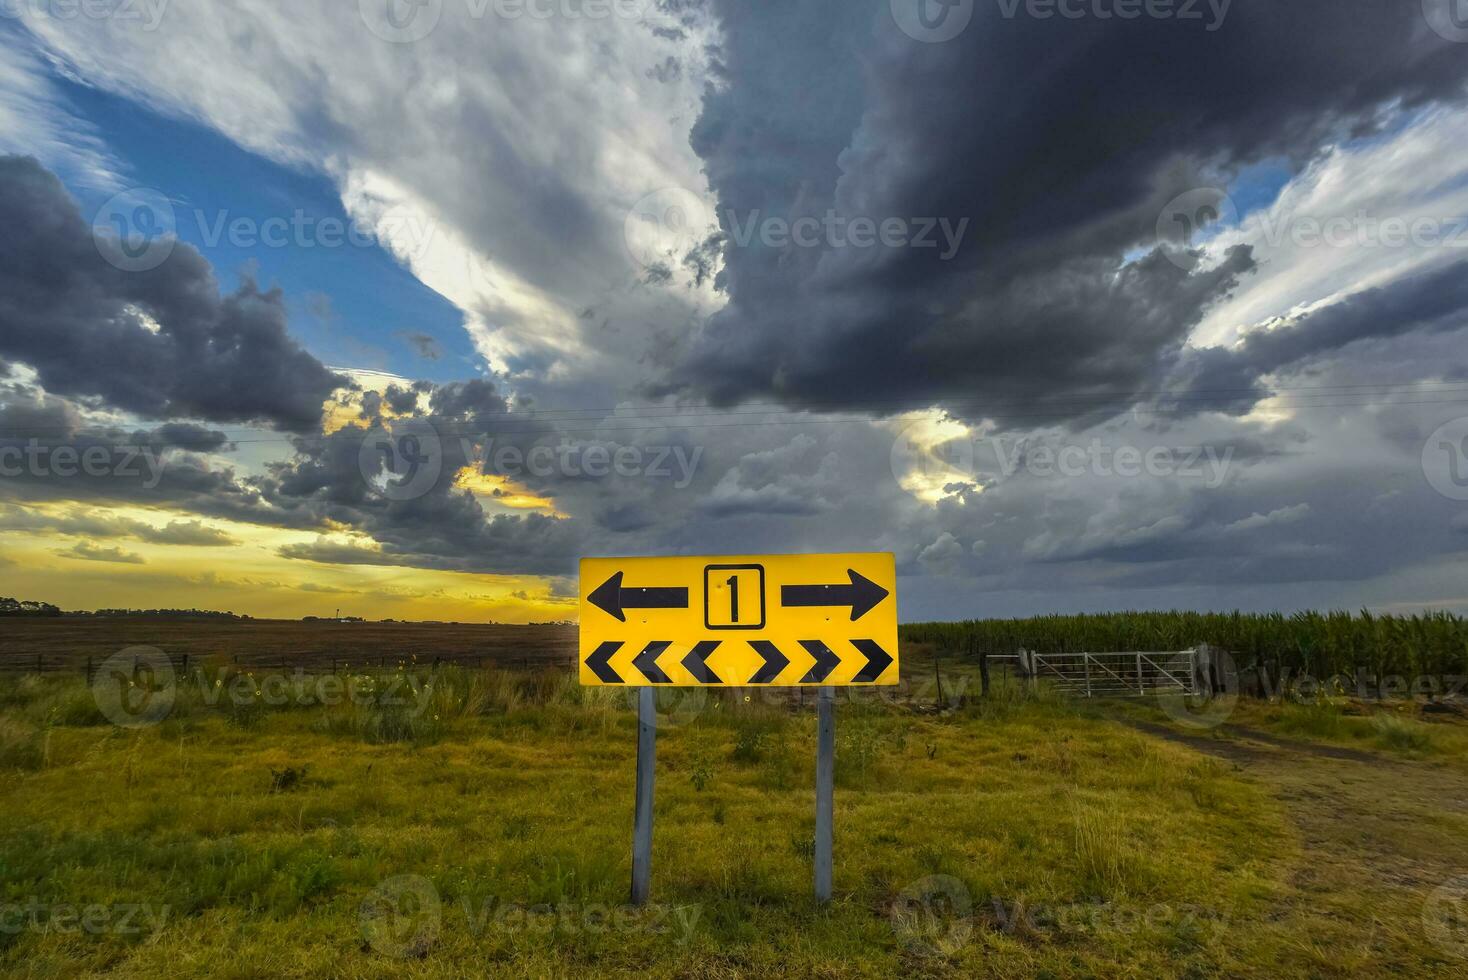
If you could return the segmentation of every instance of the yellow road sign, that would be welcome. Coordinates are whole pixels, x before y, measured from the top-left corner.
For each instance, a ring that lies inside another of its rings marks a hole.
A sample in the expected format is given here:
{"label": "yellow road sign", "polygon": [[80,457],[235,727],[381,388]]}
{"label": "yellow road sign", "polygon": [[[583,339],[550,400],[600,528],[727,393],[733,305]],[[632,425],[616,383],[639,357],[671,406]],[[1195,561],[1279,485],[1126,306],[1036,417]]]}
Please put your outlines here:
{"label": "yellow road sign", "polygon": [[582,559],[580,566],[580,681],[585,686],[821,686],[894,685],[898,683],[897,617],[895,563],[891,553],[863,554]]}

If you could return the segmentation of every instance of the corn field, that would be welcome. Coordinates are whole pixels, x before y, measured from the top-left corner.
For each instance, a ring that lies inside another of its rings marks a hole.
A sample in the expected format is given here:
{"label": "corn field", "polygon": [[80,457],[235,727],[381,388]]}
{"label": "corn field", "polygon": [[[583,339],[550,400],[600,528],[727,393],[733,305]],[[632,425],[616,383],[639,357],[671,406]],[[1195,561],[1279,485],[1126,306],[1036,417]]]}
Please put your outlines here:
{"label": "corn field", "polygon": [[1043,653],[1158,651],[1182,650],[1204,643],[1229,651],[1240,670],[1262,670],[1277,678],[1285,671],[1322,678],[1364,670],[1375,677],[1468,674],[1468,619],[1440,611],[1408,616],[1376,615],[1364,610],[1355,616],[1347,612],[1278,614],[1167,612],[1135,612],[1047,616],[1019,619],[907,624],[900,629],[903,641],[931,644],[941,652],[961,655],[1012,654],[1021,648]]}

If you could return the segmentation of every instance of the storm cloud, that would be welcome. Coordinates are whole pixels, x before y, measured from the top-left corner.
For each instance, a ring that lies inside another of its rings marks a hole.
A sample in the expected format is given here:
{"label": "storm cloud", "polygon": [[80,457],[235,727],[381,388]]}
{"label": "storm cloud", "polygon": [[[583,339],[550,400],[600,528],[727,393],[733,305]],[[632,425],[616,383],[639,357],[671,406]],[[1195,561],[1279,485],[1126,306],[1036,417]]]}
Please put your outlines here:
{"label": "storm cloud", "polygon": [[[81,450],[139,445],[164,462],[157,480],[19,475],[0,482],[4,532],[101,540],[66,563],[138,576],[120,543],[209,547],[247,523],[279,531],[260,552],[300,577],[370,565],[545,577],[565,596],[578,556],[887,550],[898,557],[904,619],[1160,605],[1215,608],[1459,602],[1468,543],[1460,503],[1430,486],[1429,434],[1463,412],[1448,381],[1468,379],[1467,269],[1448,248],[1319,247],[1262,231],[1359,211],[1406,221],[1468,214],[1463,172],[1465,49],[1432,33],[1417,3],[1235,0],[1200,20],[1103,17],[1032,16],[1024,0],[977,0],[957,36],[929,44],[898,25],[905,0],[664,3],[638,23],[477,21],[445,3],[441,28],[414,45],[390,45],[365,29],[353,5],[188,5],[155,34],[26,16],[36,46],[97,89],[208,128],[278,165],[315,172],[362,225],[397,207],[433,225],[432,253],[391,255],[460,313],[477,354],[449,381],[459,355],[430,320],[341,322],[384,348],[353,383],[304,350],[354,350],[287,327],[285,295],[250,283],[222,293],[204,256],[182,243],[153,271],[123,272],[58,182],[22,157],[0,166],[0,210],[17,230],[0,251],[0,451],[50,432]],[[642,249],[643,218],[696,217],[706,218]],[[190,183],[201,205],[230,204],[231,189]],[[396,490],[422,462],[432,477],[408,495]],[[1308,391],[1380,392],[1319,399]]]}
{"label": "storm cloud", "polygon": [[[1247,165],[1277,158],[1299,165],[1333,141],[1375,132],[1395,113],[1462,97],[1468,65],[1461,48],[1428,30],[1417,3],[1236,0],[1217,23],[1147,17],[1031,16],[1025,4],[973,3],[971,22],[952,39],[928,44],[898,29],[900,2],[767,4],[744,0],[717,0],[713,7],[723,28],[718,83],[710,86],[691,138],[706,167],[725,241],[719,283],[729,300],[700,333],[664,390],[688,386],[725,404],[764,396],[808,407],[884,412],[939,404],[968,419],[998,414],[1017,399],[1062,418],[1125,406],[1132,392],[1157,385],[1194,324],[1255,266],[1247,249],[1202,262],[1178,227],[1159,221],[1168,202],[1191,189],[1225,183]],[[733,237],[751,218],[824,221],[833,214],[841,223],[946,220],[967,232],[952,256],[940,248],[820,240],[810,246]]]}
{"label": "storm cloud", "polygon": [[116,408],[157,419],[195,418],[215,422],[265,422],[285,430],[306,431],[318,426],[324,401],[348,380],[326,368],[290,337],[282,296],[247,281],[233,294],[221,294],[209,263],[190,245],[178,242],[157,267],[128,271],[104,257],[118,244],[95,234],[60,181],[31,157],[0,157],[0,225],[11,230],[0,241],[0,354],[33,367],[50,394],[98,399]]}

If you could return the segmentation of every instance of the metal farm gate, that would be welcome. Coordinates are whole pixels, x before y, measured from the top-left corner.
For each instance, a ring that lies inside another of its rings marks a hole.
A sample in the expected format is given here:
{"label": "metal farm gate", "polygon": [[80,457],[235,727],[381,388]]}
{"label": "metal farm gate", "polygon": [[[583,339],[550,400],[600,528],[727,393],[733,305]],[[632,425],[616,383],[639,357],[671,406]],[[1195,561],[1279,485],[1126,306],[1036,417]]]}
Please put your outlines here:
{"label": "metal farm gate", "polygon": [[1204,685],[1199,682],[1207,668],[1207,657],[1195,649],[1173,652],[1071,653],[1040,653],[1021,651],[1019,660],[1033,683],[1040,681],[1065,694],[1087,697],[1144,697],[1162,694],[1196,694]]}

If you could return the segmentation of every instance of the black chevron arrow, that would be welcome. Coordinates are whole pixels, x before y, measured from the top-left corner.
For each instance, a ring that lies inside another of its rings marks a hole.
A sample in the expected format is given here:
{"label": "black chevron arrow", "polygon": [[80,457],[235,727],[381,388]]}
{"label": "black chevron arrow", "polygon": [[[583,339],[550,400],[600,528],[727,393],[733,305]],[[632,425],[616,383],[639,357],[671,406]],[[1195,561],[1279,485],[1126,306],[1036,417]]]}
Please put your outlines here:
{"label": "black chevron arrow", "polygon": [[634,666],[653,684],[671,684],[672,681],[657,664],[657,660],[670,645],[670,641],[655,640],[648,643],[640,653],[632,661]]}
{"label": "black chevron arrow", "polygon": [[688,589],[684,587],[662,587],[632,588],[622,587],[623,572],[618,571],[588,596],[589,601],[620,621],[627,621],[623,609],[688,608]]}
{"label": "black chevron arrow", "polygon": [[623,678],[610,668],[609,663],[610,658],[623,644],[619,641],[609,641],[601,643],[587,658],[585,662],[587,667],[605,684],[619,684],[624,683]]}
{"label": "black chevron arrow", "polygon": [[868,639],[856,639],[851,641],[853,645],[859,651],[867,657],[867,663],[853,679],[853,683],[874,683],[894,660],[876,641]]}
{"label": "black chevron arrow", "polygon": [[773,683],[784,668],[789,664],[789,660],[772,642],[763,640],[750,641],[751,647],[763,658],[764,663],[749,681],[751,685]]}
{"label": "black chevron arrow", "polygon": [[888,590],[861,575],[853,569],[848,569],[850,584],[818,585],[784,585],[781,590],[781,603],[786,607],[849,606],[851,610],[850,619],[855,622],[889,595]]}
{"label": "black chevron arrow", "polygon": [[815,663],[801,680],[802,684],[821,684],[841,661],[839,656],[820,640],[803,640],[799,643],[815,658]]}
{"label": "black chevron arrow", "polygon": [[706,663],[707,657],[720,645],[721,641],[715,640],[706,640],[698,642],[681,661],[682,665],[702,684],[721,684],[721,680]]}

